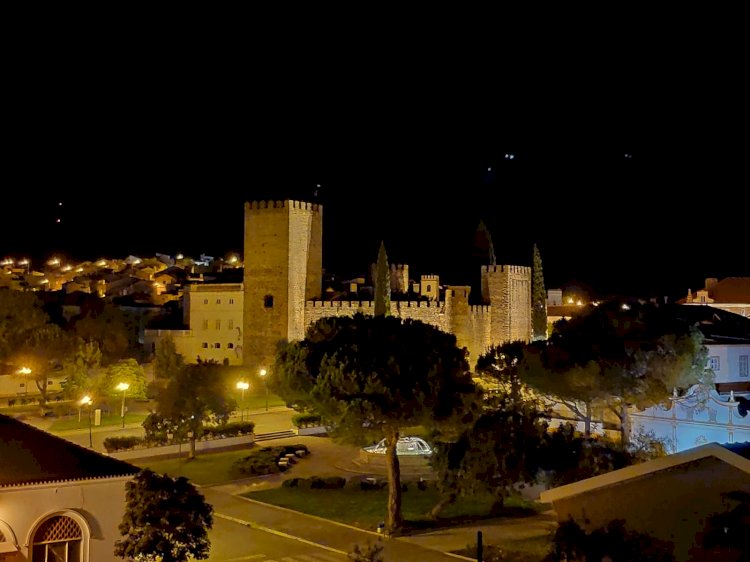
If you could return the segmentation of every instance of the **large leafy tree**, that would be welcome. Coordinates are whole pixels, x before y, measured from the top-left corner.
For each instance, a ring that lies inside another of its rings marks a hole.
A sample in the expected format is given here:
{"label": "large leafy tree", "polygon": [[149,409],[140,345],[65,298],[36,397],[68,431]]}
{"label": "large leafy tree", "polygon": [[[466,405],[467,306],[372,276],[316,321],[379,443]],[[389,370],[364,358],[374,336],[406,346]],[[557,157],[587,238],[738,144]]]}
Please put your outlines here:
{"label": "large leafy tree", "polygon": [[533,340],[545,339],[547,336],[547,322],[546,295],[541,256],[538,247],[534,243],[533,250],[532,275],[532,320]]}
{"label": "large leafy tree", "polygon": [[38,330],[45,327],[49,322],[49,318],[42,308],[42,303],[34,293],[18,291],[2,288],[0,292],[0,360],[6,360],[15,353],[20,346],[25,343],[32,334]]}
{"label": "large leafy tree", "polygon": [[135,342],[131,341],[132,331],[128,317],[115,305],[105,303],[101,310],[91,310],[83,317],[75,321],[74,328],[76,334],[85,341],[96,341],[102,353],[102,362],[106,365],[127,357],[132,353]]}
{"label": "large leafy tree", "polygon": [[10,362],[19,368],[16,372],[34,382],[40,394],[40,406],[44,408],[48,400],[48,388],[50,376],[57,372],[62,373],[64,363],[74,352],[76,343],[75,339],[54,324],[47,324],[42,327],[30,332],[24,342],[19,345]]}
{"label": "large leafy tree", "polygon": [[78,398],[92,390],[95,374],[101,363],[101,353],[97,343],[92,341],[86,342],[79,339],[76,343],[74,353],[64,362],[62,371],[65,376],[63,391],[68,398]]}
{"label": "large leafy tree", "polygon": [[592,408],[599,406],[609,409],[619,421],[623,444],[628,445],[630,433],[628,408],[634,406],[641,409],[667,402],[675,389],[687,389],[693,385],[709,382],[711,374],[706,369],[707,354],[701,333],[691,324],[682,320],[674,307],[635,303],[625,306],[612,302],[597,307],[592,306],[583,314],[559,326],[558,331],[548,340],[527,347],[519,371],[523,379],[543,393],[556,396],[566,402],[581,419],[590,423]]}
{"label": "large leafy tree", "polygon": [[187,433],[190,440],[189,458],[195,458],[195,442],[202,430],[203,423],[210,420],[225,423],[236,406],[236,402],[230,395],[226,368],[215,361],[210,360],[183,366],[157,395],[157,415],[167,421],[171,427],[178,429],[179,433]]}
{"label": "large leafy tree", "polygon": [[310,327],[304,340],[282,345],[277,354],[273,383],[277,392],[291,403],[302,397],[302,405],[321,415],[337,440],[359,444],[385,439],[387,472],[389,484],[386,527],[392,534],[402,525],[400,467],[397,455],[397,443],[403,428],[421,425],[429,428],[439,435],[456,432],[457,422],[469,423],[477,392],[469,373],[464,352],[456,347],[455,337],[424,323],[385,316],[369,317],[357,313],[354,317],[328,318],[322,319]]}
{"label": "large leafy tree", "polygon": [[146,398],[147,382],[143,368],[133,359],[126,359],[110,365],[107,369],[102,390],[104,394],[114,397],[121,397],[122,391],[117,390],[117,386],[121,383],[128,383],[127,396],[134,398]]}
{"label": "large leafy tree", "polygon": [[433,455],[432,463],[437,476],[436,483],[442,497],[440,502],[432,509],[431,516],[436,517],[443,508],[461,495],[489,494],[495,499],[491,511],[496,515],[501,514],[505,498],[509,496],[515,486],[535,482],[540,468],[540,449],[544,441],[547,427],[545,419],[533,400],[513,400],[510,395],[502,393],[491,398],[485,411],[456,441],[438,444]]}
{"label": "large leafy tree", "polygon": [[192,559],[202,560],[208,558],[210,547],[208,532],[213,526],[213,508],[189,481],[184,477],[173,478],[167,475],[158,475],[146,468],[126,484],[126,508],[119,530],[123,538],[115,541],[114,554],[122,558],[166,562],[186,562]]}
{"label": "large leafy tree", "polygon": [[182,369],[185,363],[182,355],[178,353],[174,341],[171,337],[165,337],[158,342],[156,348],[154,362],[154,371],[157,378],[166,379],[172,379]]}
{"label": "large leafy tree", "polygon": [[384,244],[381,240],[376,268],[374,304],[374,316],[388,315],[390,312],[390,271]]}

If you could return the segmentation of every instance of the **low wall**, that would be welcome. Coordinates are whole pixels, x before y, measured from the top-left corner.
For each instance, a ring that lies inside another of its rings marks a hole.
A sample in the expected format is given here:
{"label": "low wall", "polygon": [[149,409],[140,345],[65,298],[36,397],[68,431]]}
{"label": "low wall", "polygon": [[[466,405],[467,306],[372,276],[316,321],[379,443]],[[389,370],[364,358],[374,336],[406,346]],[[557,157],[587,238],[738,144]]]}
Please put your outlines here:
{"label": "low wall", "polygon": [[[430,468],[430,457],[425,455],[398,455],[399,465],[405,467]],[[386,466],[386,454],[371,453],[360,448],[359,457],[359,461],[364,464],[368,464],[374,466]]]}
{"label": "low wall", "polygon": [[328,433],[328,429],[323,426],[312,426],[308,427],[295,427],[292,429],[294,433],[301,436],[308,435],[319,435]]}
{"label": "low wall", "polygon": [[[153,447],[133,449],[109,453],[109,456],[122,460],[131,460],[141,458],[187,454],[190,446],[189,441],[184,443]],[[200,440],[196,441],[196,452],[228,448],[243,445],[251,445],[254,441],[254,434],[240,436],[207,440]]]}

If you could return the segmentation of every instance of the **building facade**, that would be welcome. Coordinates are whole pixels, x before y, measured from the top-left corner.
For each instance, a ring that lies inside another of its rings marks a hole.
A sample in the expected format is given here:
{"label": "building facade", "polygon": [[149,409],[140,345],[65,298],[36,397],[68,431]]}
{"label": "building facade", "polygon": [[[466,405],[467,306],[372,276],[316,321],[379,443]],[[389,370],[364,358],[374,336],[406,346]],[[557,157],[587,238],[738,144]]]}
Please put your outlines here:
{"label": "building facade", "polygon": [[[244,340],[244,363],[252,370],[268,368],[273,364],[278,342],[302,339],[308,326],[323,317],[373,313],[374,302],[367,300],[321,301],[322,265],[322,206],[311,203],[287,200],[250,202],[245,205]],[[531,340],[531,268],[511,265],[487,266],[480,269],[483,305],[469,305],[470,286],[447,286],[440,296],[437,276],[421,276],[419,293],[428,298],[414,301],[391,301],[391,314],[400,318],[419,320],[456,335],[458,347],[467,347],[471,366],[488,347],[513,340]],[[408,266],[391,267],[391,289],[395,291],[408,285]]]}
{"label": "building facade", "polygon": [[146,330],[144,336],[146,348],[154,352],[159,341],[170,336],[175,344],[176,350],[189,362],[196,362],[198,358],[205,360],[213,360],[231,365],[241,365],[243,361],[243,309],[244,293],[242,284],[238,283],[190,284],[185,289],[183,299],[183,323],[189,328],[181,330]]}

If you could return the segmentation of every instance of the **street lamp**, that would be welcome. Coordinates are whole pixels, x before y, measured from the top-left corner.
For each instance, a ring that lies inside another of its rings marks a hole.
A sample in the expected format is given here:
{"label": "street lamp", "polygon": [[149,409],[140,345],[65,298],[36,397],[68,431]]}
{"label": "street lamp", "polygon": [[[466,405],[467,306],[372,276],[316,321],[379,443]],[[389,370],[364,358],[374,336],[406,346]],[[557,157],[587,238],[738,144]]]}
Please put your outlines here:
{"label": "street lamp", "polygon": [[241,402],[240,406],[241,416],[241,421],[244,421],[244,396],[245,390],[249,389],[249,382],[239,381],[235,384],[237,389],[241,390]]}
{"label": "street lamp", "polygon": [[122,428],[126,427],[125,426],[125,400],[126,392],[129,388],[129,384],[125,382],[122,382],[117,385],[116,389],[119,391],[122,391],[123,395],[122,396],[121,410]]}
{"label": "street lamp", "polygon": [[89,436],[90,448],[93,448],[92,439],[91,409],[92,401],[90,395],[84,395],[79,402],[79,406],[88,406],[89,428]]}
{"label": "street lamp", "polygon": [[259,374],[264,383],[266,397],[265,410],[268,411],[268,388],[266,376],[267,376],[267,371],[265,368],[261,368],[259,372]]}

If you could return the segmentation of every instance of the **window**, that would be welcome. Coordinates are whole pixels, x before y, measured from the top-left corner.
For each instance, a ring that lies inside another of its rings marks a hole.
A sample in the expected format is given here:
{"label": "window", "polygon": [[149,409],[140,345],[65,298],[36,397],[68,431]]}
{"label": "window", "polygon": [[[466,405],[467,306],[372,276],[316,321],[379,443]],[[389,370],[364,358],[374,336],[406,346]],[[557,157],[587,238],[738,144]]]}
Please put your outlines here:
{"label": "window", "polygon": [[215,349],[219,349],[221,348],[221,344],[219,343],[215,343],[214,346]]}
{"label": "window", "polygon": [[215,323],[215,327],[217,330],[221,329],[221,321],[220,319],[216,319]]}
{"label": "window", "polygon": [[716,371],[720,370],[720,360],[719,356],[712,356],[710,357],[709,358],[709,365],[708,365],[711,370]]}
{"label": "window", "polygon": [[221,304],[221,299],[216,299],[216,304]]}
{"label": "window", "polygon": [[746,377],[750,376],[748,360],[749,355],[740,355],[739,358],[739,377]]}
{"label": "window", "polygon": [[232,298],[229,299],[229,304],[234,304],[234,299]]}
{"label": "window", "polygon": [[233,329],[233,319],[228,319],[227,324],[228,329]]}
{"label": "window", "polygon": [[233,349],[234,348],[234,344],[230,342],[230,343],[227,344],[227,346],[229,349]]}
{"label": "window", "polygon": [[47,386],[49,386],[53,385],[54,381],[50,380],[47,381]]}
{"label": "window", "polygon": [[267,308],[273,308],[273,301],[274,299],[272,295],[266,295],[264,298],[264,307]]}
{"label": "window", "polygon": [[204,330],[208,329],[208,321],[209,320],[205,319],[203,321],[203,328]]}
{"label": "window", "polygon": [[64,516],[55,516],[43,522],[35,532],[31,547],[33,562],[80,562],[82,558],[82,551],[83,533],[77,522],[72,518]]}
{"label": "window", "polygon": [[202,348],[206,349],[207,347],[208,349],[208,344],[207,342],[203,342],[202,344]]}
{"label": "window", "polygon": [[203,304],[207,304],[206,305],[208,304],[208,299],[204,299]]}

